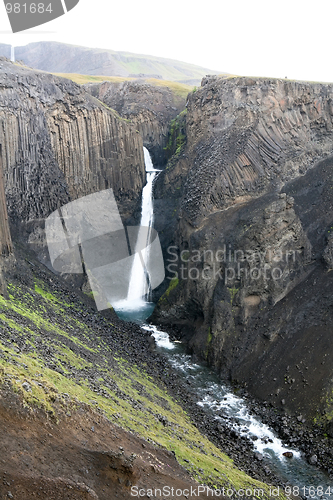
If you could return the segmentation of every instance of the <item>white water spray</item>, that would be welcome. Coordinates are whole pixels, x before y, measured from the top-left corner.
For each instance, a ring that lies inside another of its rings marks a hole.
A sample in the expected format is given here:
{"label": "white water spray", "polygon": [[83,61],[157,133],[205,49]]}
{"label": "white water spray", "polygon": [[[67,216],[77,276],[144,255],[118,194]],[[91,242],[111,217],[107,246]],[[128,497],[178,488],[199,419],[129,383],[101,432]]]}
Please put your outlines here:
{"label": "white water spray", "polygon": [[14,62],[15,62],[15,48],[12,44],[11,46],[11,61]]}

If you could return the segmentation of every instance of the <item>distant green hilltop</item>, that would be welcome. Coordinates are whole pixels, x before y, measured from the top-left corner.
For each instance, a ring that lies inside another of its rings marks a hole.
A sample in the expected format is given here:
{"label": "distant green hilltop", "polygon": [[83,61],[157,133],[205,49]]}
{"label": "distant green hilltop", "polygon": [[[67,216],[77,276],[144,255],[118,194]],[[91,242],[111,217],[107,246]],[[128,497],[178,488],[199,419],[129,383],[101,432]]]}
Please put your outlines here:
{"label": "distant green hilltop", "polygon": [[[154,78],[178,82],[190,85],[199,85],[202,78],[208,74],[221,74],[221,72],[179,61],[153,56],[136,54],[125,52],[118,52],[106,49],[90,48],[56,42],[34,42],[24,46],[15,47],[15,59],[33,68],[54,73],[72,73],[88,75],[113,76],[131,78]],[[10,58],[10,45],[0,44],[0,55]]]}

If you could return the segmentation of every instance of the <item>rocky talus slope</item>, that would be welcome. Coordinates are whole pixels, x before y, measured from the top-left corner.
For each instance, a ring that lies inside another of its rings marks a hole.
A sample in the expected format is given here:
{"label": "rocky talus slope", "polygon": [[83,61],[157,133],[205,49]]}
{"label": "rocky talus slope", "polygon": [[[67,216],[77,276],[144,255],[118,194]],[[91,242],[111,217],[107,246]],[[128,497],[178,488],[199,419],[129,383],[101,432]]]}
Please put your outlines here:
{"label": "rocky talus slope", "polygon": [[[0,295],[0,428],[1,432],[0,455],[0,498],[26,499],[41,498],[47,500],[131,498],[132,487],[143,490],[166,487],[185,492],[177,498],[206,498],[195,493],[191,496],[185,491],[202,483],[217,487],[250,488],[264,488],[264,498],[269,498],[268,487],[258,478],[267,476],[262,465],[253,463],[253,449],[229,436],[227,429],[216,432],[215,425],[194,403],[190,394],[164,358],[155,351],[153,339],[135,324],[121,322],[110,310],[104,314],[96,313],[90,297],[72,291],[63,281],[41,265],[24,247],[16,246],[16,260],[6,259],[4,265],[8,287],[6,297]],[[242,467],[258,479],[254,479],[238,469],[222,450],[227,445],[230,452]]]}
{"label": "rocky talus slope", "polygon": [[167,145],[169,131],[171,120],[175,118],[185,107],[186,99],[174,91],[167,87],[155,86],[138,80],[122,83],[104,82],[100,84],[86,84],[85,87],[91,94],[115,110],[124,118],[129,118],[142,137],[144,146],[148,148],[152,156],[155,167],[163,165],[166,161],[166,157],[164,149]]}
{"label": "rocky talus slope", "polygon": [[9,216],[17,222],[28,222],[33,230],[54,210],[70,200],[93,192],[112,187],[118,200],[122,200],[120,208],[125,218],[132,214],[140,200],[142,187],[145,181],[145,173],[141,138],[134,127],[71,81],[49,74],[31,70],[2,58],[0,62],[0,142],[2,146],[2,157]]}
{"label": "rocky talus slope", "polygon": [[269,402],[282,411],[296,415],[309,425],[322,424],[329,431],[332,414],[332,356],[331,341],[333,313],[332,262],[332,221],[333,85],[266,79],[244,78],[208,78],[203,80],[201,88],[189,95],[186,119],[186,143],[158,178],[155,193],[157,200],[156,227],[162,234],[166,263],[171,283],[154,313],[154,322],[178,325],[191,350],[217,369],[223,376],[247,388],[250,394]]}

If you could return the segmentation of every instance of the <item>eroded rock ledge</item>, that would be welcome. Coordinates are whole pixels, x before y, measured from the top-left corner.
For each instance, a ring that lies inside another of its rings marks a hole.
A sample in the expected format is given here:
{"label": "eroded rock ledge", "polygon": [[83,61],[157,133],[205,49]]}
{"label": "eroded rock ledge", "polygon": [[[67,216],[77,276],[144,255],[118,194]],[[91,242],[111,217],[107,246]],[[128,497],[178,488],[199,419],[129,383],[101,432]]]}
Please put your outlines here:
{"label": "eroded rock ledge", "polygon": [[188,96],[187,113],[187,145],[177,163],[159,178],[165,188],[161,194],[167,196],[179,187],[178,177],[182,179],[183,193],[181,205],[181,215],[192,225],[199,225],[201,220],[213,212],[234,204],[246,201],[255,196],[281,188],[284,183],[304,173],[319,160],[332,154],[333,86],[329,85],[271,79],[235,78],[222,78],[212,77],[203,79],[203,86]]}

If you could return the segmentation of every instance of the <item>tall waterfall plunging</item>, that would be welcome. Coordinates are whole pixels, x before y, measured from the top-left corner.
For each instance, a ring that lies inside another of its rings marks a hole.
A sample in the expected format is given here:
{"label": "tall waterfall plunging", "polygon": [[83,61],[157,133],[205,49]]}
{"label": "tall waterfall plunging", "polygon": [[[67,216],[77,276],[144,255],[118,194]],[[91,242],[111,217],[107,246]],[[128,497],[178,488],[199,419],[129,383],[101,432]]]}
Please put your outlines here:
{"label": "tall waterfall plunging", "polygon": [[115,308],[118,316],[124,319],[129,319],[141,321],[146,319],[152,312],[154,305],[151,301],[151,294],[150,277],[147,271],[150,254],[150,245],[145,243],[150,242],[150,235],[154,219],[153,206],[153,183],[156,176],[160,170],[155,169],[148,150],[144,147],[144,157],[147,181],[142,192],[142,202],[140,228],[138,233],[135,251],[135,255],[131,269],[127,296],[126,300],[118,303]]}
{"label": "tall waterfall plunging", "polygon": [[[216,375],[208,367],[194,363],[180,342],[171,342],[167,333],[157,329],[154,325],[148,325],[144,322],[151,314],[155,305],[150,301],[150,279],[147,274],[150,245],[146,245],[153,222],[153,182],[159,170],[154,169],[148,150],[144,149],[145,162],[147,175],[147,181],[142,193],[142,209],[140,226],[135,246],[135,255],[130,273],[128,290],[126,299],[117,303],[114,307],[119,317],[128,321],[137,321],[143,329],[152,333],[157,345],[168,359],[172,367],[179,372],[189,384],[198,405],[206,411],[209,418],[221,423],[241,436],[250,439],[253,443],[255,457],[259,456],[274,473],[284,481],[296,487],[302,493],[302,497],[314,500],[328,500],[329,496],[323,496],[316,493],[322,491],[325,484],[333,492],[333,483],[323,472],[308,464],[300,451],[285,445],[274,432],[247,408],[247,404],[245,400],[233,393],[230,387],[219,380]],[[285,452],[289,453],[286,458]]]}
{"label": "tall waterfall plunging", "polygon": [[[148,301],[143,299],[146,297],[150,302],[151,294],[150,280],[145,271],[149,258],[150,245],[142,245],[146,248],[141,253],[137,251],[137,248],[131,272],[127,298],[128,302],[136,306],[144,306],[142,305]],[[144,187],[142,193],[142,209],[141,214],[140,229],[138,234],[137,247],[139,247],[142,239],[149,241],[150,231],[152,227],[154,214],[153,213],[153,182],[158,171],[154,169],[150,155],[147,149],[144,147],[144,155],[147,179],[146,185]],[[142,262],[140,256],[142,256],[144,262]]]}

